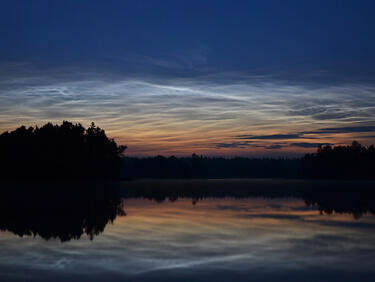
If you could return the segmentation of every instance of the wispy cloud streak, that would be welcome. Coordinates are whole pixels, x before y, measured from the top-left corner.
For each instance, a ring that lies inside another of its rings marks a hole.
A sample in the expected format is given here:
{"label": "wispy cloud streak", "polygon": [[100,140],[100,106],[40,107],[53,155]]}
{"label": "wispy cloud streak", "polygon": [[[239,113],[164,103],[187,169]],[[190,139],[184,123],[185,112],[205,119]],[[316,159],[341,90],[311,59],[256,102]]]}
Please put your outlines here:
{"label": "wispy cloud streak", "polygon": [[193,152],[205,154],[234,155],[264,154],[266,148],[287,153],[299,152],[316,146],[315,144],[347,142],[353,138],[361,139],[364,133],[374,132],[375,126],[375,85],[349,85],[316,87],[286,83],[264,79],[236,81],[218,81],[214,79],[178,79],[161,81],[157,80],[105,75],[77,75],[73,72],[66,75],[15,73],[0,77],[0,130],[10,130],[21,124],[30,125],[41,124],[47,121],[73,120],[88,125],[90,121],[95,121],[120,142],[129,145],[129,154],[142,155],[162,153],[167,154],[189,154]]}

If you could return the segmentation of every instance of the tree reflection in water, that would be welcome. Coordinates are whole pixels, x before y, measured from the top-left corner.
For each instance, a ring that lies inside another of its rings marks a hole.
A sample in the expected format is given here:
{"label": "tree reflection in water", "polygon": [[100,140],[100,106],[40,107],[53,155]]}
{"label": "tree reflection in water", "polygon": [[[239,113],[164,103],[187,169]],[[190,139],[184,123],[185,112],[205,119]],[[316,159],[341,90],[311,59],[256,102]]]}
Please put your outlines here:
{"label": "tree reflection in water", "polygon": [[157,181],[129,182],[126,186],[127,189],[121,189],[121,195],[125,198],[142,198],[162,202],[166,200],[175,201],[179,198],[191,198],[193,206],[200,200],[207,198],[254,198],[258,197],[263,198],[299,198],[303,200],[307,206],[316,207],[322,214],[343,213],[352,214],[354,218],[358,218],[367,213],[375,214],[375,182],[371,181],[324,181],[296,180],[260,179],[237,179],[233,180],[228,179],[224,180],[193,180]]}
{"label": "tree reflection in water", "polygon": [[47,239],[57,238],[64,242],[73,239],[80,239],[82,235],[88,235],[91,240],[96,236],[103,232],[106,226],[109,222],[113,222],[116,217],[125,215],[123,208],[123,203],[116,190],[104,187],[74,184],[70,183],[61,184],[52,184],[28,185],[19,183],[17,184],[9,184],[1,189],[0,206],[0,230],[13,232],[13,233],[22,237],[27,235],[38,236]]}
{"label": "tree reflection in water", "polygon": [[204,181],[160,181],[108,182],[80,183],[76,182],[42,183],[7,183],[0,189],[0,230],[9,231],[20,236],[39,236],[47,240],[55,237],[63,242],[73,239],[79,239],[84,235],[88,235],[91,240],[96,236],[103,232],[107,224],[114,221],[116,217],[125,215],[123,203],[123,199],[140,198],[162,202],[166,200],[175,201],[180,198],[191,198],[193,206],[200,200],[207,198],[283,198],[287,197],[304,199],[306,205],[316,207],[322,214],[343,213],[352,214],[356,219],[367,213],[375,214],[375,190],[372,182],[364,183],[337,182],[283,181],[248,180],[232,181],[228,180]]}

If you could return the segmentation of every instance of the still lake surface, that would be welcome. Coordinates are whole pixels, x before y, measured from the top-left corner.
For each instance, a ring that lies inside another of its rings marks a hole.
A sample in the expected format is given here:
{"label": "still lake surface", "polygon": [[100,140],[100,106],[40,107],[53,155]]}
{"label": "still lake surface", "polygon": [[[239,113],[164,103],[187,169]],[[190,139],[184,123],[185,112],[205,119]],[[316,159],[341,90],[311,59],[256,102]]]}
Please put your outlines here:
{"label": "still lake surface", "polygon": [[77,187],[62,188],[64,184],[44,184],[31,187],[26,183],[6,184],[2,191],[0,214],[0,281],[231,281],[375,281],[375,187],[373,182],[319,182],[276,180],[222,180],[182,181],[137,181],[111,185],[101,184],[94,188],[87,184],[77,193]]}

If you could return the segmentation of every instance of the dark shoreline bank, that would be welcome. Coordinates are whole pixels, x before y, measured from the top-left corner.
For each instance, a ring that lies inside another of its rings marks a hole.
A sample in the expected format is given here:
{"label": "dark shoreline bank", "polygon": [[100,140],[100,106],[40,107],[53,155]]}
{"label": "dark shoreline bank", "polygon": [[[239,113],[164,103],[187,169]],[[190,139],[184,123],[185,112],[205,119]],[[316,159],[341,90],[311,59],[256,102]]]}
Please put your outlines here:
{"label": "dark shoreline bank", "polygon": [[138,186],[151,185],[156,189],[173,186],[180,185],[184,187],[189,187],[202,188],[214,185],[218,185],[219,188],[229,184],[233,187],[247,187],[251,189],[256,185],[261,184],[263,188],[270,188],[268,187],[281,188],[290,187],[290,185],[295,188],[311,188],[315,187],[320,188],[327,188],[331,187],[331,184],[340,185],[344,188],[353,188],[354,186],[360,188],[375,188],[375,180],[369,179],[307,179],[295,178],[291,179],[281,178],[189,178],[185,179],[177,178],[168,178],[164,179],[154,178],[124,179],[113,180],[109,179],[41,179],[31,178],[29,179],[6,179],[0,180],[0,187],[5,185],[16,184],[32,186],[49,185],[63,186],[72,184],[74,186],[90,186],[99,187],[103,185],[106,187],[115,188],[137,188]]}

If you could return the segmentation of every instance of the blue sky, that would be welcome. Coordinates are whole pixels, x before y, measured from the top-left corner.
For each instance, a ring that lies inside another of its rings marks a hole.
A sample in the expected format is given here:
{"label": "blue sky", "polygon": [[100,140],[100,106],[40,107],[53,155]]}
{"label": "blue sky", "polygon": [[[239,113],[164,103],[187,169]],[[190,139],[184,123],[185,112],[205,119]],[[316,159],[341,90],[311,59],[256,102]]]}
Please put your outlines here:
{"label": "blue sky", "polygon": [[[193,152],[219,155],[284,154],[302,153],[322,143],[345,143],[354,138],[366,143],[373,142],[375,119],[375,85],[375,32],[374,1],[137,1],[14,1],[2,1],[0,12],[0,130],[9,130],[21,124],[34,125],[50,120],[57,122],[66,119],[88,124],[92,120],[103,126],[115,138],[128,145],[130,154],[189,154]],[[335,132],[321,131],[325,128],[344,128]],[[239,141],[241,135],[259,137]],[[315,130],[315,135],[302,133]],[[294,137],[276,139],[282,135]]]}

